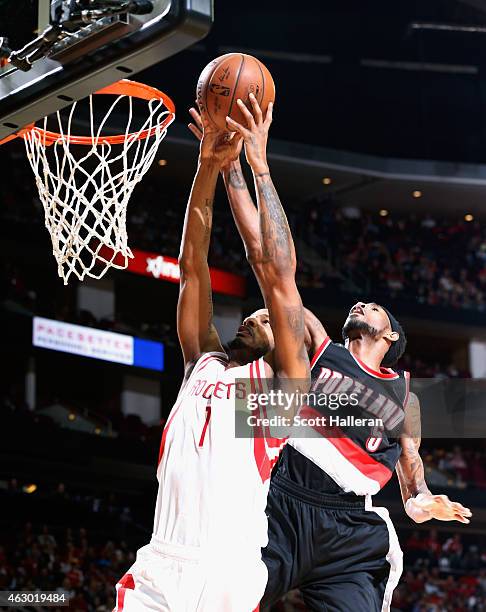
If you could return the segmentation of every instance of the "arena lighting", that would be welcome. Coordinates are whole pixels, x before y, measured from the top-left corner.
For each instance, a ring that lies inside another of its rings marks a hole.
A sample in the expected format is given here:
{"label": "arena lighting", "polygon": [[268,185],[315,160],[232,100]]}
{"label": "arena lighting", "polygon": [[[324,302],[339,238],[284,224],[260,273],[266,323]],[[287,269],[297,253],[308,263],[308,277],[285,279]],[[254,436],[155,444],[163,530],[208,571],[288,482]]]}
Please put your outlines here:
{"label": "arena lighting", "polygon": [[471,214],[466,214],[464,217],[464,218],[466,222],[470,222],[474,220],[474,216]]}
{"label": "arena lighting", "polygon": [[37,485],[32,483],[31,484],[25,485],[23,486],[23,490],[25,493],[30,494],[34,493],[37,489]]}
{"label": "arena lighting", "polygon": [[412,196],[417,199],[418,198],[422,197],[423,194],[422,193],[420,190],[416,190],[412,192]]}
{"label": "arena lighting", "polygon": [[330,185],[332,183],[332,179],[329,177],[325,177],[322,179],[322,183],[325,185]]}
{"label": "arena lighting", "polygon": [[379,212],[379,215],[383,217],[387,216],[389,213],[389,211],[385,209],[381,209]]}
{"label": "arena lighting", "polygon": [[[127,335],[34,316],[33,321],[33,346],[100,360],[159,371],[164,371],[164,345],[159,342],[134,337]],[[69,420],[75,420],[68,416]]]}
{"label": "arena lighting", "polygon": [[70,421],[74,421],[76,419],[76,415],[74,413],[70,413],[68,416],[68,418]]}
{"label": "arena lighting", "polygon": [[158,161],[158,165],[162,167],[162,166],[166,166],[168,164],[167,160],[163,159],[161,159]]}

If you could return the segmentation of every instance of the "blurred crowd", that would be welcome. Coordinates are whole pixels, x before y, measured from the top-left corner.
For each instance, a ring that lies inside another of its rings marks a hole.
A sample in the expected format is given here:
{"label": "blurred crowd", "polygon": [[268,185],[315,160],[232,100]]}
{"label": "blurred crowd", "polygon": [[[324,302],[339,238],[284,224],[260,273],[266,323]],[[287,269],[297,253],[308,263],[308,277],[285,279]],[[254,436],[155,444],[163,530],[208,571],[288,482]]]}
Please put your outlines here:
{"label": "blurred crowd", "polygon": [[142,493],[137,496],[126,492],[120,494],[100,489],[93,485],[67,486],[63,483],[39,482],[35,484],[11,479],[7,482],[0,480],[0,503],[2,507],[0,547],[0,590],[54,591],[69,598],[71,611],[111,612],[114,604],[114,585],[134,561],[136,549],[146,543],[150,533],[145,527],[150,522],[153,508],[146,512]]}
{"label": "blurred crowd", "polygon": [[436,361],[427,362],[420,358],[407,352],[398,363],[395,369],[409,371],[414,378],[434,378],[438,379],[451,378],[470,378],[470,372],[466,369],[461,369],[447,359],[448,355],[442,355],[442,362]]}
{"label": "blurred crowd", "polygon": [[134,551],[130,549],[125,541],[118,541],[102,537],[95,537],[84,528],[74,530],[70,528],[60,529],[51,528],[45,525],[35,529],[31,523],[26,523],[18,533],[2,534],[3,544],[0,548],[0,586],[1,590],[30,591],[53,591],[64,595],[69,601],[69,609],[75,611],[111,612],[114,605],[114,585],[134,561]]}
{"label": "blurred crowd", "polygon": [[321,269],[325,271],[320,274],[318,264],[307,270],[307,279],[300,281],[317,287],[327,285],[331,280],[338,281],[344,289],[357,288],[368,295],[385,296],[389,299],[405,298],[425,305],[484,311],[486,307],[486,230],[479,221],[434,217],[428,214],[390,212],[386,210],[371,212],[353,206],[335,207],[329,200],[321,201],[310,202],[297,214],[290,213],[295,236],[307,242],[322,260]]}
{"label": "blurred crowd", "polygon": [[406,568],[400,585],[395,591],[393,605],[395,609],[414,612],[440,612],[444,611],[464,612],[468,611],[483,612],[486,608],[486,550],[481,539],[470,536],[466,537],[456,533],[438,534],[437,529],[433,528],[426,532],[415,531],[406,539],[402,539],[402,547],[404,551]]}
{"label": "blurred crowd", "polygon": [[472,487],[484,490],[486,486],[486,452],[471,445],[467,449],[456,444],[451,451],[432,445],[432,441],[427,440],[420,450],[426,471],[426,478],[429,485],[463,488]]}

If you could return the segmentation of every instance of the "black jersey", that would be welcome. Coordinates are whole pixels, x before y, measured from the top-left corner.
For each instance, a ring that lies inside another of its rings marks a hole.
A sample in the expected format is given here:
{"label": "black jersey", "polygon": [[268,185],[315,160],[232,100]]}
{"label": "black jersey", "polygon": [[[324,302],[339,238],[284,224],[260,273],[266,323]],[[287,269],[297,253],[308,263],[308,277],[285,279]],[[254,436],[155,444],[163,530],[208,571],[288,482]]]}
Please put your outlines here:
{"label": "black jersey", "polygon": [[312,438],[300,431],[291,437],[281,456],[276,473],[293,481],[300,486],[325,493],[354,493],[358,495],[376,494],[388,481],[392,475],[401,452],[401,447],[397,435],[404,420],[404,408],[408,399],[409,387],[409,373],[383,368],[378,372],[371,369],[358,359],[345,347],[326,338],[311,363],[313,400],[298,413],[312,426]]}

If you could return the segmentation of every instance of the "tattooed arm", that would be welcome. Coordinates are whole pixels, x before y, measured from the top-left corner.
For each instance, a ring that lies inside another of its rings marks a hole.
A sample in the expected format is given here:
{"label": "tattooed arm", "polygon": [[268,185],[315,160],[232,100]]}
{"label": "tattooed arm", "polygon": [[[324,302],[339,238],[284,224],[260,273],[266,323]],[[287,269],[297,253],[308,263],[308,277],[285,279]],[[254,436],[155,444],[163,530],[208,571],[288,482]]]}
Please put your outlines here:
{"label": "tattooed arm", "polygon": [[269,172],[266,156],[266,147],[269,129],[272,119],[272,106],[269,106],[265,119],[255,97],[251,93],[250,97],[253,113],[248,110],[241,100],[237,101],[246,120],[247,128],[227,118],[228,128],[242,135],[244,141],[246,157],[252,169],[257,195],[259,248],[255,248],[250,257],[250,263],[258,281],[267,307],[275,342],[274,357],[274,368],[277,374],[289,378],[309,380],[309,365],[304,343],[304,319],[302,302],[295,281],[296,258],[294,245],[287,219]]}
{"label": "tattooed arm", "polygon": [[308,309],[304,307],[304,320],[306,331],[306,348],[311,359],[315,356],[317,352],[321,347],[324,341],[328,336],[328,335],[324,327],[318,318]]}
{"label": "tattooed arm", "polygon": [[230,162],[239,154],[239,136],[227,140],[224,134],[219,133],[202,118],[204,133],[201,142],[198,166],[186,210],[179,259],[181,273],[179,297],[177,311],[177,328],[186,366],[204,352],[216,350],[222,351],[220,340],[212,322],[213,314],[211,285],[207,260],[212,225],[213,203],[216,183],[221,166]]}
{"label": "tattooed arm", "polygon": [[419,453],[421,438],[421,427],[420,404],[416,395],[411,392],[405,411],[405,420],[403,432],[400,440],[402,448],[402,453],[396,468],[405,510],[409,517],[417,523],[421,523],[433,519],[448,521],[456,520],[468,524],[471,511],[457,502],[451,502],[446,495],[433,495],[426,484],[423,463]]}
{"label": "tattooed arm", "polygon": [[260,238],[259,215],[247,186],[241,167],[240,161],[236,160],[222,170],[223,177],[233,217],[244,245],[247,260],[250,264],[261,259],[262,252]]}

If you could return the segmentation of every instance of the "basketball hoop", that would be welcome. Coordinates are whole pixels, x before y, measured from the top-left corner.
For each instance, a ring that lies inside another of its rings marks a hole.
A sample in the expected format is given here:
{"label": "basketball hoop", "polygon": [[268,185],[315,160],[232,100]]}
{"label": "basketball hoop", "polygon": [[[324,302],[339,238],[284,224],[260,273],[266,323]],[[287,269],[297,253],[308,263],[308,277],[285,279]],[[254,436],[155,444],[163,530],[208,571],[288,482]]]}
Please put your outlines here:
{"label": "basketball hoop", "polygon": [[[81,281],[86,276],[99,279],[111,268],[125,269],[133,255],[128,245],[126,226],[127,205],[135,187],[151,166],[159,146],[175,116],[175,106],[171,99],[160,91],[147,85],[127,80],[122,80],[91,94],[87,100],[89,107],[89,136],[72,135],[71,126],[78,103],[73,102],[66,121],[56,112],[58,132],[47,130],[48,117],[44,118],[42,128],[32,124],[0,142],[2,144],[16,137],[24,139],[28,159],[35,175],[36,183],[45,214],[45,224],[51,236],[53,250],[58,266],[58,273],[66,285],[72,273]],[[128,119],[125,132],[115,135],[106,135],[101,132],[122,99],[128,101]],[[95,128],[94,113],[94,95],[109,94],[117,96],[99,124]],[[137,129],[131,128],[134,118],[133,99],[146,100],[148,116]],[[75,158],[74,151],[79,152],[78,145],[88,147],[88,152]]]}

